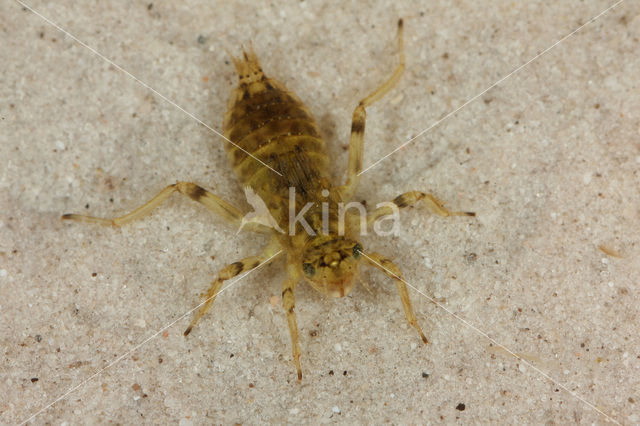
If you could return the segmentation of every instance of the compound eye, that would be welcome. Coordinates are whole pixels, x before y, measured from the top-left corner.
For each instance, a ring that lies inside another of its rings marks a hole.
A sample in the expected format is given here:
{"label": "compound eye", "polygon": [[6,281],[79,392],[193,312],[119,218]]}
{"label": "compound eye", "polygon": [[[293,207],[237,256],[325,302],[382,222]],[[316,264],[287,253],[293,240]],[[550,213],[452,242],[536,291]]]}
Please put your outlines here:
{"label": "compound eye", "polygon": [[315,274],[315,270],[314,266],[310,263],[306,263],[306,262],[302,264],[302,268],[306,276],[312,276]]}
{"label": "compound eye", "polygon": [[360,257],[363,250],[363,248],[361,244],[357,242],[353,248],[353,255],[355,259],[358,259]]}

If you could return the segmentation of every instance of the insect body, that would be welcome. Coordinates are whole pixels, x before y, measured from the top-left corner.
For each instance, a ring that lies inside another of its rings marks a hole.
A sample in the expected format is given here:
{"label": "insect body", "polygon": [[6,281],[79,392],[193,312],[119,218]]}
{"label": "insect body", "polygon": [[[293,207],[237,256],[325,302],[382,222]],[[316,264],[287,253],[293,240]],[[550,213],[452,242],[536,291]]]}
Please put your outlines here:
{"label": "insect body", "polygon": [[[362,167],[363,141],[366,114],[365,109],[392,89],[405,69],[402,35],[403,24],[401,19],[398,23],[398,43],[400,63],[389,80],[358,104],[353,112],[347,182],[341,186],[333,185],[325,172],[329,161],[315,121],[303,103],[281,83],[265,75],[253,50],[233,59],[239,78],[239,85],[232,93],[223,126],[225,137],[232,142],[226,145],[229,160],[242,185],[249,188],[262,199],[281,232],[261,224],[253,224],[252,230],[270,234],[271,241],[260,254],[242,259],[223,268],[207,292],[205,302],[196,314],[184,334],[188,335],[193,327],[211,306],[224,281],[251,270],[269,261],[282,250],[287,255],[287,277],[282,286],[282,303],[286,314],[292,342],[293,359],[296,365],[298,380],[302,378],[294,296],[296,285],[303,279],[318,291],[333,297],[343,297],[351,291],[358,277],[359,266],[363,263],[381,270],[395,280],[407,320],[418,332],[424,342],[428,342],[417,321],[399,269],[391,260],[378,253],[366,251],[358,241],[361,219],[369,226],[378,219],[390,215],[393,209],[388,206],[380,207],[362,218],[352,213],[343,215],[340,208],[343,200],[348,201],[354,194]],[[240,210],[195,183],[179,182],[167,187],[151,200],[127,215],[113,219],[67,214],[62,218],[87,222],[118,226],[145,215],[177,191],[204,205],[239,226],[244,218]],[[474,216],[471,212],[449,212],[432,196],[416,190],[397,196],[391,203],[398,208],[404,208],[424,199],[432,211],[442,216],[459,215]],[[291,212],[300,212],[297,217]]]}

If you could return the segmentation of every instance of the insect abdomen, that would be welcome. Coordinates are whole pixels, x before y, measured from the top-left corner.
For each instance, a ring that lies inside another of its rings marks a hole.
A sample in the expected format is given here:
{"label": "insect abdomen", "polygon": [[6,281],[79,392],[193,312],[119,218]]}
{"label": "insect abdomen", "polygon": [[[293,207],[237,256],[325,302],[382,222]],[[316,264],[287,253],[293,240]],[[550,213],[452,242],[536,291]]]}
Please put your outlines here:
{"label": "insect abdomen", "polygon": [[[321,177],[328,163],[324,144],[314,119],[302,102],[279,82],[265,76],[254,52],[244,53],[243,58],[234,60],[240,79],[239,85],[234,91],[230,99],[223,127],[225,136],[237,145],[227,143],[225,147],[232,166],[242,185],[251,187],[264,198],[265,195],[284,195],[283,190],[295,185],[299,191],[312,184],[311,180]],[[255,159],[257,158],[283,175],[279,176]]]}

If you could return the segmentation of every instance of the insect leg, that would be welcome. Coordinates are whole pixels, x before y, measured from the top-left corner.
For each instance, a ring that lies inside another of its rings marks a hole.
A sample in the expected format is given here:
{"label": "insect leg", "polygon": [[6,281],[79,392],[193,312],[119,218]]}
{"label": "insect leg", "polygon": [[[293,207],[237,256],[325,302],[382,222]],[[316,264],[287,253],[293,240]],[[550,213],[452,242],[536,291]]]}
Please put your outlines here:
{"label": "insect leg", "polygon": [[417,330],[425,344],[429,342],[423,333],[418,323],[411,304],[406,285],[402,280],[401,271],[391,260],[378,253],[370,253],[363,256],[364,260],[374,267],[381,270],[388,276],[395,280],[398,291],[400,295],[404,311],[408,322],[412,326]]}
{"label": "insect leg", "polygon": [[206,301],[200,308],[193,319],[190,324],[184,332],[185,337],[191,332],[193,327],[198,321],[210,308],[225,281],[235,277],[243,273],[251,270],[259,266],[276,254],[280,248],[279,244],[275,238],[265,248],[262,253],[257,256],[248,257],[228,265],[220,271],[216,280],[212,282],[207,292],[203,297]]}
{"label": "insect leg", "polygon": [[120,226],[124,224],[143,217],[147,215],[156,207],[166,200],[172,194],[176,191],[202,204],[209,209],[220,215],[237,226],[240,226],[243,215],[239,209],[212,193],[193,183],[185,182],[179,182],[175,184],[167,186],[148,202],[129,213],[123,216],[112,219],[103,218],[74,214],[66,214],[61,217],[65,220],[72,220],[89,223],[94,223],[109,226]]}
{"label": "insect leg", "polygon": [[346,185],[342,187],[342,192],[345,199],[351,198],[359,182],[359,174],[362,169],[362,162],[366,113],[365,108],[373,104],[391,90],[397,83],[405,69],[405,57],[403,43],[403,19],[398,20],[398,50],[400,62],[391,77],[381,86],[368,96],[361,100],[355,109],[352,117],[352,121],[349,153],[348,174]]}
{"label": "insect leg", "polygon": [[300,362],[300,358],[301,352],[300,352],[298,331],[295,312],[294,313],[295,306],[294,289],[299,277],[290,273],[287,279],[283,284],[282,299],[283,308],[286,314],[292,343],[292,354],[295,365],[296,365],[298,381],[302,380],[302,376]]}
{"label": "insect leg", "polygon": [[[440,201],[433,196],[429,194],[418,191],[410,191],[397,196],[392,202],[399,208],[403,208],[414,205],[419,201],[424,199],[430,211],[441,216],[475,216],[475,212],[450,211],[445,208]],[[369,226],[375,222],[379,218],[393,214],[392,206],[386,205],[376,209],[367,216],[367,225]]]}

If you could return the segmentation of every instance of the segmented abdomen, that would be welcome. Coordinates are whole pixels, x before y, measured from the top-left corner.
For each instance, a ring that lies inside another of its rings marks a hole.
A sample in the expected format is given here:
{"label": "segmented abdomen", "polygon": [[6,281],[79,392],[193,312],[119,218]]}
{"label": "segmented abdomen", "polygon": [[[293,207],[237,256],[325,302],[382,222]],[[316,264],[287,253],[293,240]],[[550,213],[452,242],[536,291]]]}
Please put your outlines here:
{"label": "segmented abdomen", "polygon": [[[320,136],[316,123],[308,110],[298,98],[277,81],[265,76],[254,53],[249,52],[239,59],[233,58],[240,77],[240,83],[231,95],[223,127],[224,135],[236,145],[226,142],[225,147],[232,166],[242,185],[251,187],[267,204],[272,212],[277,204],[287,203],[289,187],[295,187],[298,195],[304,195],[327,185],[325,173],[328,163],[324,143]],[[259,162],[256,158],[281,174],[280,176]]]}

